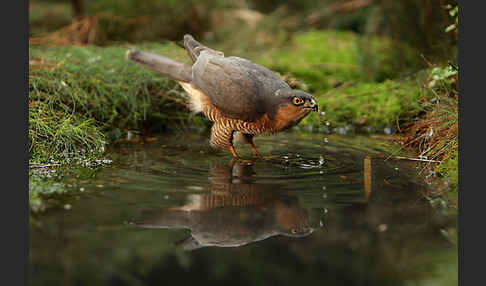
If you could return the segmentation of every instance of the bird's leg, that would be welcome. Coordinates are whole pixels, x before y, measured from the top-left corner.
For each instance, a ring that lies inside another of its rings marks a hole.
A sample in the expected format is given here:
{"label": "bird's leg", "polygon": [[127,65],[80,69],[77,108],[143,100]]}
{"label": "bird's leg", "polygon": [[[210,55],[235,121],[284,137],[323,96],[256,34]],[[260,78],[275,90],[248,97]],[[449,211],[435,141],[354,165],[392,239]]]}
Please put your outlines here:
{"label": "bird's leg", "polygon": [[234,129],[233,131],[231,131],[230,141],[230,145],[229,148],[233,155],[235,159],[239,159],[239,157],[235,150],[235,149],[233,145],[233,141],[235,133]]}
{"label": "bird's leg", "polygon": [[234,146],[231,144],[229,147],[229,148],[233,155],[235,159],[239,159],[239,157],[235,150]]}
{"label": "bird's leg", "polygon": [[256,147],[253,142],[253,139],[254,135],[252,134],[243,134],[247,142],[248,143],[250,144],[252,149],[253,149],[254,153],[254,158],[256,158],[260,156],[260,155]]}
{"label": "bird's leg", "polygon": [[232,153],[234,157],[234,158],[239,159],[239,157],[234,148],[233,143],[233,138],[234,130],[231,130],[221,123],[215,122],[212,127],[211,132],[210,141],[210,145],[215,148],[228,148]]}
{"label": "bird's leg", "polygon": [[250,143],[250,144],[255,154],[254,153],[254,158],[256,158],[260,157],[260,155],[256,147],[253,142],[252,140]]}

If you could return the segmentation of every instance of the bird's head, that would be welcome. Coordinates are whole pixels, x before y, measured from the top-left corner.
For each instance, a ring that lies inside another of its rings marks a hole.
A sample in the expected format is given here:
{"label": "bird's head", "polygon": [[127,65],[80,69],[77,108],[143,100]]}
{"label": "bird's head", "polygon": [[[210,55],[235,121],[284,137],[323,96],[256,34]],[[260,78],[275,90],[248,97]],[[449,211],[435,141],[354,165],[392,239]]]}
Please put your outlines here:
{"label": "bird's head", "polygon": [[271,118],[276,128],[280,130],[286,129],[296,125],[306,116],[312,111],[318,111],[318,106],[312,95],[299,90],[285,89],[280,89],[275,92],[275,98],[273,98],[274,105],[272,107]]}
{"label": "bird's head", "polygon": [[279,200],[274,202],[273,209],[275,217],[275,221],[277,225],[280,230],[280,234],[287,236],[294,237],[303,237],[311,234],[314,230],[313,226],[311,226],[308,211],[300,206],[296,197],[289,197],[283,196],[279,198]]}

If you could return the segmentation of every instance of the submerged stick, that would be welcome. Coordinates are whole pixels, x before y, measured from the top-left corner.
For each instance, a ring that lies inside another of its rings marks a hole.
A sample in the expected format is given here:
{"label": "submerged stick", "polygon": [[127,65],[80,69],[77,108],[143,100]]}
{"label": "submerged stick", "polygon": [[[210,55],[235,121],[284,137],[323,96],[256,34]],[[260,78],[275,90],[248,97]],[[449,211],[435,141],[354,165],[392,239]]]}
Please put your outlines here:
{"label": "submerged stick", "polygon": [[372,176],[371,172],[372,172],[371,162],[371,158],[370,156],[366,156],[364,159],[364,187],[365,199],[368,200],[371,194],[372,188],[371,189],[372,183]]}

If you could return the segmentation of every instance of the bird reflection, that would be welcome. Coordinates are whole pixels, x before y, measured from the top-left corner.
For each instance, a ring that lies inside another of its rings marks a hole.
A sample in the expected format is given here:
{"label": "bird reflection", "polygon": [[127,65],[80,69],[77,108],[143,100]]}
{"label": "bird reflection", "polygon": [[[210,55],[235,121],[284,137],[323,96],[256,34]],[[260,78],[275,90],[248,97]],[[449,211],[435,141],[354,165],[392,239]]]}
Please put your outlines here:
{"label": "bird reflection", "polygon": [[297,197],[283,194],[279,190],[279,186],[274,184],[263,184],[255,182],[254,172],[252,164],[237,162],[233,162],[230,166],[226,165],[213,166],[210,171],[210,184],[208,193],[188,195],[186,204],[168,209],[148,220],[133,223],[137,226],[148,228],[190,229],[191,235],[175,244],[186,250],[192,250],[207,246],[228,247],[236,247],[245,245],[252,242],[260,241],[273,236],[282,235],[292,237],[302,237],[310,235],[314,230],[310,223],[309,215],[306,209],[300,207]]}

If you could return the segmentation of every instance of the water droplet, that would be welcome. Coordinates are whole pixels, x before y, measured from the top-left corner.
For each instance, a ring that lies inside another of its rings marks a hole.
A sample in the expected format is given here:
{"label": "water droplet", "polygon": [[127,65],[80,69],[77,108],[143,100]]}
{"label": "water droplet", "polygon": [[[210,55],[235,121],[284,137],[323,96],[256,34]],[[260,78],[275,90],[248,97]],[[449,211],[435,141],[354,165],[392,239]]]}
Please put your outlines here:
{"label": "water droplet", "polygon": [[380,224],[381,225],[378,225],[377,229],[379,230],[377,231],[383,232],[387,230],[387,225],[385,224]]}
{"label": "water droplet", "polygon": [[134,138],[134,134],[130,131],[128,131],[127,134],[127,140],[130,140]]}

